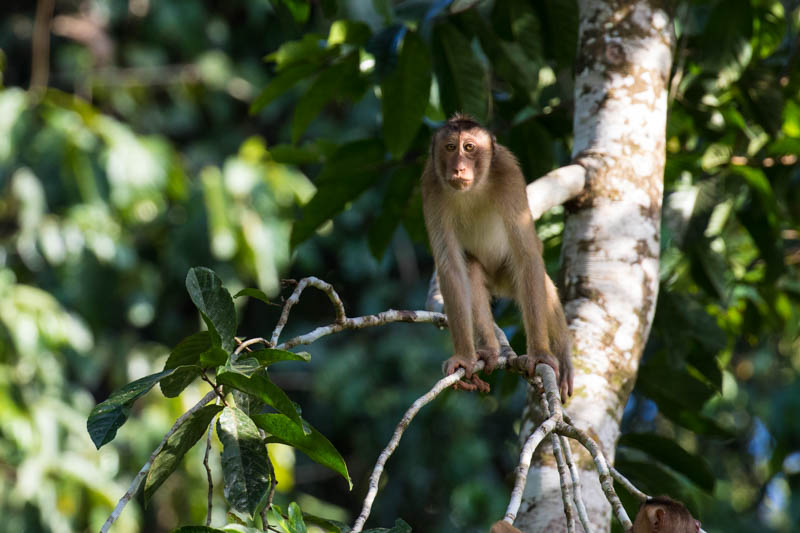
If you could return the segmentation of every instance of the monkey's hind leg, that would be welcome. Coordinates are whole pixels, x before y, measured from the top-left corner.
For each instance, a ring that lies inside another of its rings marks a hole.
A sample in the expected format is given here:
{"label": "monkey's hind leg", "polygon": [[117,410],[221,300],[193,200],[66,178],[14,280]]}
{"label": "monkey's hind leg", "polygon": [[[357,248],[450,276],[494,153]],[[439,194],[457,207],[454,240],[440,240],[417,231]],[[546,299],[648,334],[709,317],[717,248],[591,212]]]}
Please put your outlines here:
{"label": "monkey's hind leg", "polygon": [[491,296],[488,289],[486,274],[480,263],[470,257],[467,262],[467,269],[472,297],[471,302],[471,310],[477,345],[476,356],[485,363],[484,371],[488,374],[494,370],[497,364],[500,352],[500,345],[494,332],[494,321],[491,311]]}

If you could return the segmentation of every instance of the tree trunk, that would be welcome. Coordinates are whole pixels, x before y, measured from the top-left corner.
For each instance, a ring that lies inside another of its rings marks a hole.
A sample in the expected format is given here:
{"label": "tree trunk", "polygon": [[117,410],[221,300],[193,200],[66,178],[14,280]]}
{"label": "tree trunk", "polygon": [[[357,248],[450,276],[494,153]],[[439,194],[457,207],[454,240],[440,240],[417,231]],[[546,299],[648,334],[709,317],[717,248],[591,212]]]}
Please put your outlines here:
{"label": "tree trunk", "polygon": [[[595,438],[612,462],[623,410],[634,384],[639,362],[652,323],[659,282],[659,238],[665,155],[665,128],[667,112],[667,88],[672,56],[672,20],[667,0],[578,0],[580,24],[576,68],[573,159],[586,169],[586,184],[583,193],[566,205],[567,216],[563,240],[564,306],[574,339],[573,360],[576,371],[574,396],[565,406],[575,422]],[[524,532],[566,531],[557,471],[549,446],[538,453],[530,474],[516,525]],[[609,531],[611,509],[602,492],[589,454],[579,453],[579,465],[584,499],[594,531]],[[537,420],[537,407],[529,403],[521,436],[529,434]]]}

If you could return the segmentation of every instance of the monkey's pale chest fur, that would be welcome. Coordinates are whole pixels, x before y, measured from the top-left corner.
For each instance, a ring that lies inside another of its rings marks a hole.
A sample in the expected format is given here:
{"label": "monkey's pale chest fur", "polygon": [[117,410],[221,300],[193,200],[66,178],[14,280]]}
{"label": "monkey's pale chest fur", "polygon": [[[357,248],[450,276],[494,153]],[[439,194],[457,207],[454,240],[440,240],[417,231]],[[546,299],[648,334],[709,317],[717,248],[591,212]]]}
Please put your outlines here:
{"label": "monkey's pale chest fur", "polygon": [[457,240],[464,251],[476,259],[481,265],[485,271],[491,292],[498,295],[507,295],[510,291],[510,280],[508,280],[506,265],[510,259],[511,249],[507,229],[497,206],[490,202],[474,200],[467,195],[463,197],[451,198],[451,221]]}

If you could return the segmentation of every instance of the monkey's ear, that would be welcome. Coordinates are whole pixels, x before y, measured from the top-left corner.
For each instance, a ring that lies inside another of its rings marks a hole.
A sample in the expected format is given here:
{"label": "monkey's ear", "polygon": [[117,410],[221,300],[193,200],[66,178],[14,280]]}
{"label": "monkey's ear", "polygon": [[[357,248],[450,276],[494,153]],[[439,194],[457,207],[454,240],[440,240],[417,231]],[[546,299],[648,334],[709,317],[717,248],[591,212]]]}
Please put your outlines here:
{"label": "monkey's ear", "polygon": [[651,530],[656,532],[661,531],[664,524],[664,520],[665,512],[663,508],[659,506],[649,506],[646,509],[648,520],[651,525]]}
{"label": "monkey's ear", "polygon": [[701,522],[698,520],[694,520],[695,523],[696,533],[699,533],[701,529]]}

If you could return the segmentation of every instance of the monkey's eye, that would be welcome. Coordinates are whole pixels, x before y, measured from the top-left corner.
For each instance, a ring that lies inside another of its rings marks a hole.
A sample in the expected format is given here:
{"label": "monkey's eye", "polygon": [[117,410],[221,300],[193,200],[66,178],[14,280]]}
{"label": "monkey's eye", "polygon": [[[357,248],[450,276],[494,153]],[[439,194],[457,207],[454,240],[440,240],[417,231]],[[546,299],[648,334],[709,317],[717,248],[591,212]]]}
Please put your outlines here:
{"label": "monkey's eye", "polygon": [[475,148],[475,145],[472,143],[466,143],[464,146],[464,150],[468,152],[472,152]]}
{"label": "monkey's eye", "polygon": [[452,143],[449,143],[445,145],[446,150],[449,151],[455,151],[456,147],[456,145]]}

